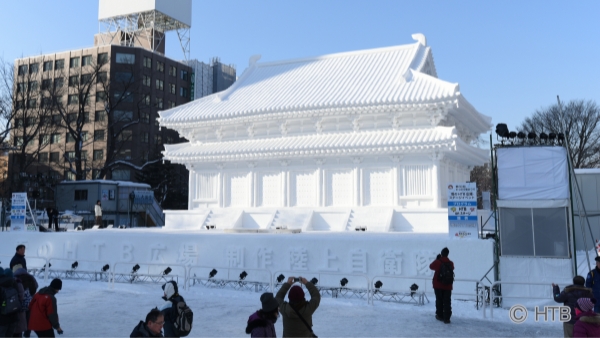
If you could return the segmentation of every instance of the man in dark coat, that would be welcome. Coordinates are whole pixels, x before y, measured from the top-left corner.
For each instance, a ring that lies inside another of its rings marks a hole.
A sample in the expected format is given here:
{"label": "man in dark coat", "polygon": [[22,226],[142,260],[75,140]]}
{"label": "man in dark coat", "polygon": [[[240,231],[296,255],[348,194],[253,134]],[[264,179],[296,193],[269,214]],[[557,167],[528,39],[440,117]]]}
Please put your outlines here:
{"label": "man in dark coat", "polygon": [[163,337],[161,330],[165,322],[163,314],[156,307],[147,314],[145,322],[141,320],[136,327],[135,327],[129,337]]}
{"label": "man in dark coat", "polygon": [[20,267],[27,269],[25,257],[25,249],[26,249],[25,245],[21,244],[16,247],[16,252],[10,262],[10,269],[14,271],[17,269],[13,269],[13,268],[18,265],[22,265]]}
{"label": "man in dark coat", "polygon": [[[18,313],[8,315],[4,315],[0,314],[0,337],[9,337],[13,336],[14,330],[17,324],[18,320]],[[0,267],[0,287],[7,288],[17,288],[16,283],[12,275],[8,275],[4,272],[11,270],[6,270]]]}
{"label": "man in dark coat", "polygon": [[[588,273],[585,284],[585,287],[592,289],[593,295],[595,299],[600,299],[600,257],[597,256],[595,259],[596,263],[596,267]],[[594,312],[600,313],[600,301],[594,305]]]}
{"label": "man in dark coat", "polygon": [[57,302],[55,296],[62,288],[62,280],[58,279],[53,279],[48,287],[44,287],[37,292],[32,299],[29,305],[30,317],[28,328],[30,330],[35,331],[38,337],[55,337],[54,330],[55,330],[60,334],[64,333],[60,325],[57,309]]}
{"label": "man in dark coat", "polygon": [[561,293],[559,287],[559,286],[553,283],[553,295],[555,301],[570,307],[571,320],[563,323],[564,337],[573,337],[573,326],[576,320],[576,314],[575,307],[579,298],[593,298],[592,290],[584,287],[585,279],[581,276],[575,276],[573,279],[573,284],[565,287]]}
{"label": "man in dark coat", "polygon": [[176,307],[179,302],[185,302],[182,296],[178,292],[178,287],[176,281],[170,281],[161,286],[164,292],[164,296],[162,297],[166,302],[161,306],[160,310],[164,317],[164,324],[163,328],[165,337],[180,337],[175,334],[175,327],[174,325],[178,315],[178,312]]}
{"label": "man in dark coat", "polygon": [[450,324],[450,319],[452,314],[451,307],[451,295],[453,288],[453,284],[444,284],[439,279],[439,275],[443,264],[449,264],[454,272],[454,265],[452,261],[448,259],[449,252],[449,248],[444,248],[434,261],[430,265],[430,269],[435,271],[433,278],[433,286],[436,298],[436,319],[442,321],[447,324]]}

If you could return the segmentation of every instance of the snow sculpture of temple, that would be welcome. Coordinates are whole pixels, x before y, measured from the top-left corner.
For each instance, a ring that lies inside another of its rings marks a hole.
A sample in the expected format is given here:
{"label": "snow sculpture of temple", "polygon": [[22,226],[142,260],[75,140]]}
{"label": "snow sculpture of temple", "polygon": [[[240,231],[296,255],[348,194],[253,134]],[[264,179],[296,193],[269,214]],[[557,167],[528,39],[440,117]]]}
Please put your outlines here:
{"label": "snow sculpture of temple", "polygon": [[457,84],[438,79],[431,50],[422,34],[415,34],[413,44],[282,61],[259,63],[260,56],[251,56],[249,67],[229,89],[160,113],[160,126],[177,130],[189,143],[165,145],[164,157],[172,162],[186,165],[189,171],[189,211],[166,211],[166,228],[200,229],[213,224],[218,229],[236,228],[263,229],[297,228],[302,230],[343,231],[361,229],[376,231],[447,232],[446,187],[449,182],[468,181],[471,167],[488,161],[489,151],[477,148],[471,143],[491,128],[491,118],[479,113],[462,95]]}

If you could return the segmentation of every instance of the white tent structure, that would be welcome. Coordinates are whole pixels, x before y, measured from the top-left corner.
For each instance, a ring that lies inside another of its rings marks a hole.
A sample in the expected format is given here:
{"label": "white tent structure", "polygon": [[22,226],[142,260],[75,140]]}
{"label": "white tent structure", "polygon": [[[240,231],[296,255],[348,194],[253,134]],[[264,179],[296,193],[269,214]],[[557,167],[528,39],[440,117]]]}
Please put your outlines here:
{"label": "white tent structure", "polygon": [[469,180],[470,168],[489,161],[489,152],[472,145],[479,135],[491,129],[491,118],[481,114],[464,98],[457,84],[438,79],[431,50],[422,34],[415,34],[413,44],[282,61],[259,63],[260,56],[251,56],[249,66],[236,83],[226,90],[160,113],[160,125],[177,131],[190,142],[165,146],[164,157],[171,162],[183,164],[189,169],[189,211],[166,211],[166,226],[194,230],[213,224],[219,229],[301,229],[305,231],[345,231],[363,227],[368,231],[448,232],[445,187],[451,182]]}

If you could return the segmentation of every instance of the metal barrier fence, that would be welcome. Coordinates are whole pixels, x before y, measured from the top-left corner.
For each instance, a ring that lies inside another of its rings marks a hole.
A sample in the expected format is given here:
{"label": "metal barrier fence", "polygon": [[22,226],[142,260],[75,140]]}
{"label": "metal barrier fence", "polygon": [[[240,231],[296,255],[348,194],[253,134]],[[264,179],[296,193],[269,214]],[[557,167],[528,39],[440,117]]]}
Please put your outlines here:
{"label": "metal barrier fence", "polygon": [[[315,272],[305,271],[301,272],[295,271],[276,271],[273,282],[275,285],[273,292],[286,282],[287,278],[285,274],[289,275],[297,276],[301,275],[309,281],[313,278],[317,278],[318,281],[316,286],[322,296],[329,295],[333,298],[341,297],[350,298],[366,299],[368,304],[370,304],[370,282],[368,276],[361,274],[348,274],[332,272]],[[280,275],[284,275],[282,280]],[[355,281],[360,279],[360,283]],[[364,278],[365,284],[362,283]],[[344,283],[342,279],[346,279]],[[340,276],[342,280],[339,280]]]}
{"label": "metal barrier fence", "polygon": [[[113,265],[111,282],[113,287],[115,282],[144,283],[165,283],[172,280],[179,282],[180,276],[184,281],[183,289],[187,289],[185,282],[187,278],[187,266],[178,264],[148,263],[143,262],[132,265],[132,263],[128,263],[118,262]],[[141,269],[143,265],[146,269]],[[131,272],[127,272],[130,268]]]}
{"label": "metal barrier fence", "polygon": [[[494,304],[495,299],[506,298],[531,299],[549,300],[553,300],[552,289],[548,288],[550,291],[550,295],[543,297],[521,296],[512,296],[496,295],[492,295],[491,298],[492,299],[491,304]],[[503,284],[506,285],[527,285],[529,286],[536,285],[549,287],[550,285],[547,283],[539,283],[517,282],[507,282],[497,281],[491,284],[492,289]],[[566,282],[557,283],[563,285],[568,285],[572,284],[572,281]],[[494,306],[490,306],[490,313],[492,319],[493,317],[493,310]],[[483,317],[486,318],[486,310],[484,302],[483,313]],[[500,300],[498,303],[500,304]]]}
{"label": "metal barrier fence", "polygon": [[194,266],[189,268],[186,280],[186,285],[190,286],[191,282],[193,286],[197,283],[206,287],[227,288],[232,288],[236,290],[245,290],[258,292],[263,291],[269,291],[273,290],[272,277],[271,271],[267,269],[248,269],[240,268],[220,267]]}
{"label": "metal barrier fence", "polygon": [[[47,281],[47,272],[45,268],[48,264],[48,259],[44,257],[34,256],[26,256],[26,258],[28,265],[27,269],[29,273],[35,276],[37,275],[38,278],[42,276],[44,277],[44,281]],[[8,268],[10,261],[14,255],[0,255],[0,258],[7,258],[6,260],[4,259],[0,260],[3,267]]]}
{"label": "metal barrier fence", "polygon": [[48,278],[54,278],[97,281],[110,282],[111,278],[110,264],[97,261],[79,260],[56,258],[49,258]]}

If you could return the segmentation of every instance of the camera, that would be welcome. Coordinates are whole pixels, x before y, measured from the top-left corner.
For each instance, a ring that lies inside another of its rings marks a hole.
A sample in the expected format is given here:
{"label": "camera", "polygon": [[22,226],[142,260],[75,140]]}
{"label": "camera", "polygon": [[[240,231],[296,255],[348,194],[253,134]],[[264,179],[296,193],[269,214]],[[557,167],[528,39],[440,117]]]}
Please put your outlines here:
{"label": "camera", "polygon": [[295,277],[294,280],[294,282],[300,282],[300,278],[299,277]]}

